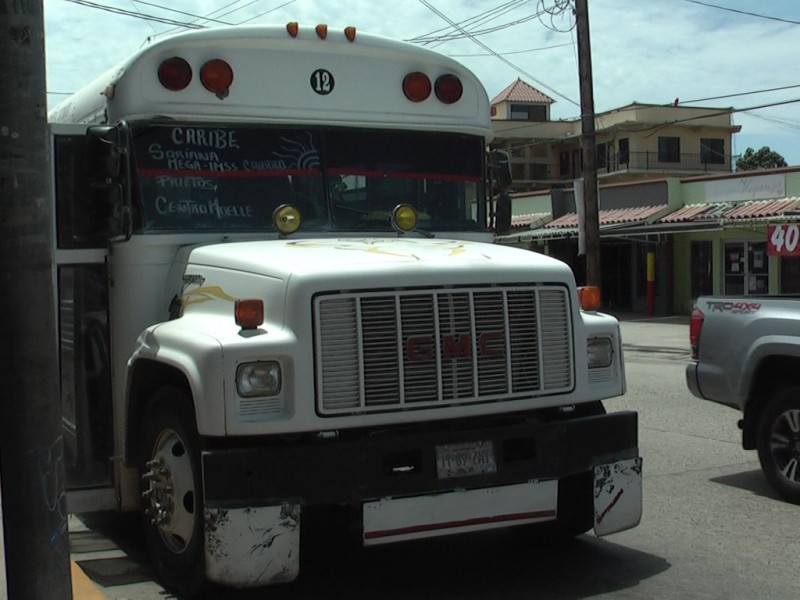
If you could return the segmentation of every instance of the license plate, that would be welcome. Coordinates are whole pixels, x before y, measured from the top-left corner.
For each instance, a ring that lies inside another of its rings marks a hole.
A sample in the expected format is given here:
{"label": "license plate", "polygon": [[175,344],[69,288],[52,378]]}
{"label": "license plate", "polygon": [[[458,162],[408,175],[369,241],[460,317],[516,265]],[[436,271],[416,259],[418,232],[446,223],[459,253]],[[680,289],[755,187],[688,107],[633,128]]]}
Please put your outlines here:
{"label": "license plate", "polygon": [[497,472],[492,440],[462,443],[436,446],[437,471],[439,479],[470,476]]}

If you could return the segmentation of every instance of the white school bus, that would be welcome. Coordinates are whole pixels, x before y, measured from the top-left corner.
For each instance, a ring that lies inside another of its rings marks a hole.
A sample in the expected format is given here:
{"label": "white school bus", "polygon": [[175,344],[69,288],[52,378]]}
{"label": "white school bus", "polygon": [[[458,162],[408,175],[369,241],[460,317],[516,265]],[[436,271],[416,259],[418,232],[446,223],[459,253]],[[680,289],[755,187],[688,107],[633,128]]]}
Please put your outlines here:
{"label": "white school bus", "polygon": [[61,386],[69,510],[74,513],[113,509],[141,512],[153,563],[165,586],[183,595],[193,595],[209,583],[245,587],[289,581],[298,576],[301,540],[313,539],[315,523],[342,519],[364,546],[516,525],[574,535],[593,528],[598,536],[636,526],[642,510],[636,412],[605,412],[603,401],[626,392],[618,321],[581,303],[593,290],[579,289],[567,265],[540,254],[492,244],[491,188],[504,172],[485,150],[492,137],[487,94],[475,76],[454,60],[414,46],[357,31],[287,25],[197,30],[152,43],[51,110]]}

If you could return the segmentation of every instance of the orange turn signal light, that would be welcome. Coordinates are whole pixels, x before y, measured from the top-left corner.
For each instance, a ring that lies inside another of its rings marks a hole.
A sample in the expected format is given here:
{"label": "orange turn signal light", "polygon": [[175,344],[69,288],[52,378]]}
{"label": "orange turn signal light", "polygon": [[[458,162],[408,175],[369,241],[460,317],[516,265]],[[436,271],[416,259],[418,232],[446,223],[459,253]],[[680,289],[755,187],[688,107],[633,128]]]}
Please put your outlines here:
{"label": "orange turn signal light", "polygon": [[577,288],[578,301],[581,308],[588,311],[597,311],[601,306],[601,294],[599,286],[583,286]]}
{"label": "orange turn signal light", "polygon": [[244,329],[255,329],[263,323],[264,319],[264,307],[262,299],[237,299],[235,302],[234,311],[236,324]]}

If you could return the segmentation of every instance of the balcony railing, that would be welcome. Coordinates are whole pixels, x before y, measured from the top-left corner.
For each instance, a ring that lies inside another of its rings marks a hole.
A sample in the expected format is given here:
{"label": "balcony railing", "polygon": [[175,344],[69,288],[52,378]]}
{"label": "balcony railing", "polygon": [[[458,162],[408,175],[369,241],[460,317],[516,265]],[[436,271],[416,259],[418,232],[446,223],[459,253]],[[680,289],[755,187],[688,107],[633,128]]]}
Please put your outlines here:
{"label": "balcony railing", "polygon": [[[732,166],[735,162],[736,156],[730,155],[713,157],[710,161],[706,155],[698,154],[681,153],[676,160],[663,160],[657,151],[648,152],[631,152],[621,156],[617,155],[608,157],[604,160],[598,157],[597,171],[599,175],[630,172],[686,173],[691,174],[732,172]],[[560,164],[558,171],[558,178],[573,179],[581,175],[581,170],[570,164]]]}

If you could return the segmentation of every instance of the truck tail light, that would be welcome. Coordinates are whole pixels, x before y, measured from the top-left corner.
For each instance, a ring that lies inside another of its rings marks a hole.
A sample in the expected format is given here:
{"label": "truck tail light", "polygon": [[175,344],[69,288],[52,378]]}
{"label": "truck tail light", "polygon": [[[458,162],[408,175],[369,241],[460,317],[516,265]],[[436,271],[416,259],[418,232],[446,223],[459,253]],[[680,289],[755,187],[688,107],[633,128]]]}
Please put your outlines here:
{"label": "truck tail light", "polygon": [[234,306],[235,320],[236,324],[244,329],[255,329],[263,323],[264,319],[264,312],[263,301],[260,299],[237,299]]}
{"label": "truck tail light", "polygon": [[691,311],[690,320],[689,334],[691,350],[691,355],[693,359],[699,359],[699,342],[704,319],[704,314],[696,307]]}

